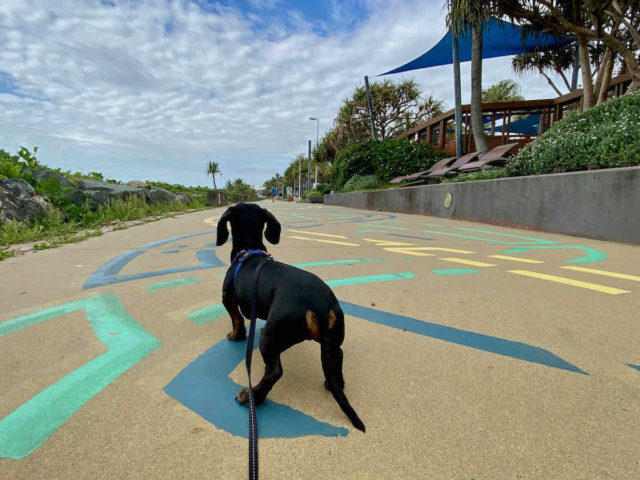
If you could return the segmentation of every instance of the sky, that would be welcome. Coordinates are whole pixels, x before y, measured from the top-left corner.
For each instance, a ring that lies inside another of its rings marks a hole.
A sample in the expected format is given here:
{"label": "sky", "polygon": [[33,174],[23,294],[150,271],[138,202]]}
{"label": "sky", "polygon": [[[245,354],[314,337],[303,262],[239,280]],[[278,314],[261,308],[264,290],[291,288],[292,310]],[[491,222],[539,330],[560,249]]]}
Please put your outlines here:
{"label": "sky", "polygon": [[[365,74],[373,81],[375,76],[403,64],[424,53],[446,33],[444,0],[55,0],[1,0],[0,5],[0,148],[14,154],[20,146],[39,146],[38,160],[51,167],[83,172],[98,171],[117,180],[152,180],[189,185],[211,185],[205,173],[207,161],[219,162],[223,182],[239,178],[250,184],[261,184],[277,173],[283,173],[292,159],[307,151],[307,140],[316,141],[316,123],[308,117],[318,117],[320,138],[330,128],[340,105],[362,83]],[[556,95],[544,79],[536,74],[517,76],[511,71],[510,58],[484,60],[483,81],[484,88],[508,77],[520,82],[525,99],[552,98]],[[444,66],[381,78],[415,78],[424,93],[445,101],[446,109],[453,106],[452,67]],[[468,103],[470,96],[469,62],[462,65],[463,103]]]}

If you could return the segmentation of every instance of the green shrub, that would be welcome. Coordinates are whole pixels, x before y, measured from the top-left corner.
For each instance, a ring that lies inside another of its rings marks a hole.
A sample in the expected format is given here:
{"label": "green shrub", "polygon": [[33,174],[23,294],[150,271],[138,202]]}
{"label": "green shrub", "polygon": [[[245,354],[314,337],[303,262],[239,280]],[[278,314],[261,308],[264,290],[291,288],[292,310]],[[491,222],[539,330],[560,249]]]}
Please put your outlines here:
{"label": "green shrub", "polygon": [[546,132],[538,138],[534,146],[526,145],[505,168],[507,175],[512,176],[531,175],[594,169],[640,165],[640,91],[612,99],[582,113],[573,115],[555,124]]}
{"label": "green shrub", "polygon": [[379,183],[378,177],[375,175],[355,175],[346,182],[343,188],[343,191],[347,192],[359,190],[363,190],[370,189],[376,187]]}
{"label": "green shrub", "polygon": [[319,195],[329,194],[331,190],[330,184],[326,183],[318,183],[315,190],[317,191]]}
{"label": "green shrub", "polygon": [[332,166],[331,174],[333,187],[337,190],[342,188],[348,180],[357,175],[374,175],[378,182],[386,182],[400,175],[405,175],[428,169],[438,160],[444,157],[444,152],[436,151],[429,143],[413,143],[406,140],[396,140],[378,141],[371,140],[353,145],[340,154]]}
{"label": "green shrub", "polygon": [[507,176],[506,170],[503,168],[492,168],[471,173],[463,173],[456,176],[449,180],[445,179],[445,181],[456,182],[461,182],[479,180],[502,178]]}

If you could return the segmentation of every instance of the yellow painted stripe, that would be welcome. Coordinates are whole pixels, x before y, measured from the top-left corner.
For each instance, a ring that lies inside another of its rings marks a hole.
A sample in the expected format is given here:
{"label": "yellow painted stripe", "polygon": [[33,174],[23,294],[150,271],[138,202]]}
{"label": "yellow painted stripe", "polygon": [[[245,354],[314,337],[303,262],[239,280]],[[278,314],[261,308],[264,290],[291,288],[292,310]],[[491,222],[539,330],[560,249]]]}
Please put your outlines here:
{"label": "yellow painted stripe", "polygon": [[512,273],[545,280],[572,286],[583,288],[613,295],[628,293],[630,292],[628,291],[596,284],[579,281],[563,277],[561,277],[522,270],[513,270],[508,273]]}
{"label": "yellow painted stripe", "polygon": [[564,266],[560,268],[566,269],[589,273],[623,279],[640,282],[640,276],[636,276],[627,274],[623,274],[612,272],[573,266]]}
{"label": "yellow painted stripe", "polygon": [[436,256],[433,254],[429,253],[425,253],[412,248],[391,247],[389,248],[384,248],[385,250],[390,252],[399,253],[415,256]]}
{"label": "yellow painted stripe", "polygon": [[509,256],[499,255],[488,255],[488,257],[506,260],[524,263],[539,264],[545,262],[538,260],[536,260],[521,258]]}
{"label": "yellow painted stripe", "polygon": [[340,235],[329,234],[317,232],[306,231],[302,231],[293,229],[289,229],[288,232],[303,233],[301,234],[310,235],[324,236],[326,237],[337,238],[346,239],[347,237]]}
{"label": "yellow painted stripe", "polygon": [[216,226],[217,224],[217,222],[220,217],[218,216],[214,217],[211,217],[204,220],[204,222],[210,225]]}
{"label": "yellow painted stripe", "polygon": [[289,236],[288,238],[304,240],[308,241],[312,241],[324,243],[325,243],[348,246],[359,246],[359,244],[354,243],[342,242],[330,240],[326,240],[313,238],[309,238],[296,236]]}
{"label": "yellow painted stripe", "polygon": [[448,257],[450,258],[443,258],[442,260],[468,265],[479,267],[491,267],[496,265],[492,264],[481,262],[464,259],[456,258]]}
{"label": "yellow painted stripe", "polygon": [[413,243],[396,242],[394,241],[379,240],[366,238],[363,238],[363,240],[376,243],[377,246],[408,246],[417,245]]}

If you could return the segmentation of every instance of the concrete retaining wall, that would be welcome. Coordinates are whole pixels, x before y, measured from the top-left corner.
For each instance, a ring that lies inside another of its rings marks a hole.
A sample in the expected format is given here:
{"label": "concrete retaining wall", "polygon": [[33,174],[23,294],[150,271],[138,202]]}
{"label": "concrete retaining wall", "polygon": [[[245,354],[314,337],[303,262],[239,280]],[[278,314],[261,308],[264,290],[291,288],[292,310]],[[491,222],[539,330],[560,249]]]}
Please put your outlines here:
{"label": "concrete retaining wall", "polygon": [[207,191],[207,206],[226,206],[228,203],[228,196],[226,192],[210,190]]}
{"label": "concrete retaining wall", "polygon": [[[387,190],[325,195],[323,203],[364,209],[411,213],[513,226],[619,242],[640,243],[640,167],[631,167],[558,174],[432,185]],[[444,205],[449,193],[451,202],[448,208]]]}

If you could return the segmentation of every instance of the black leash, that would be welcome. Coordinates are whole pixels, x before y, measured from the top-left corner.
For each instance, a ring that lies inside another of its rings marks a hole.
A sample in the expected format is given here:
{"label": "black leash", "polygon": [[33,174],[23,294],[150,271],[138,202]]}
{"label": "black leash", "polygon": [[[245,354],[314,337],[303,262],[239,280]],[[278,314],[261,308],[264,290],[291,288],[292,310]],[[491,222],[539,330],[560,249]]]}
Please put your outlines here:
{"label": "black leash", "polygon": [[247,342],[246,353],[246,366],[248,377],[249,409],[249,480],[258,480],[258,434],[256,413],[256,409],[251,381],[251,363],[254,346],[254,342],[257,314],[257,305],[258,283],[260,272],[269,260],[263,260],[257,268],[255,272],[252,293],[252,300],[250,324]]}

